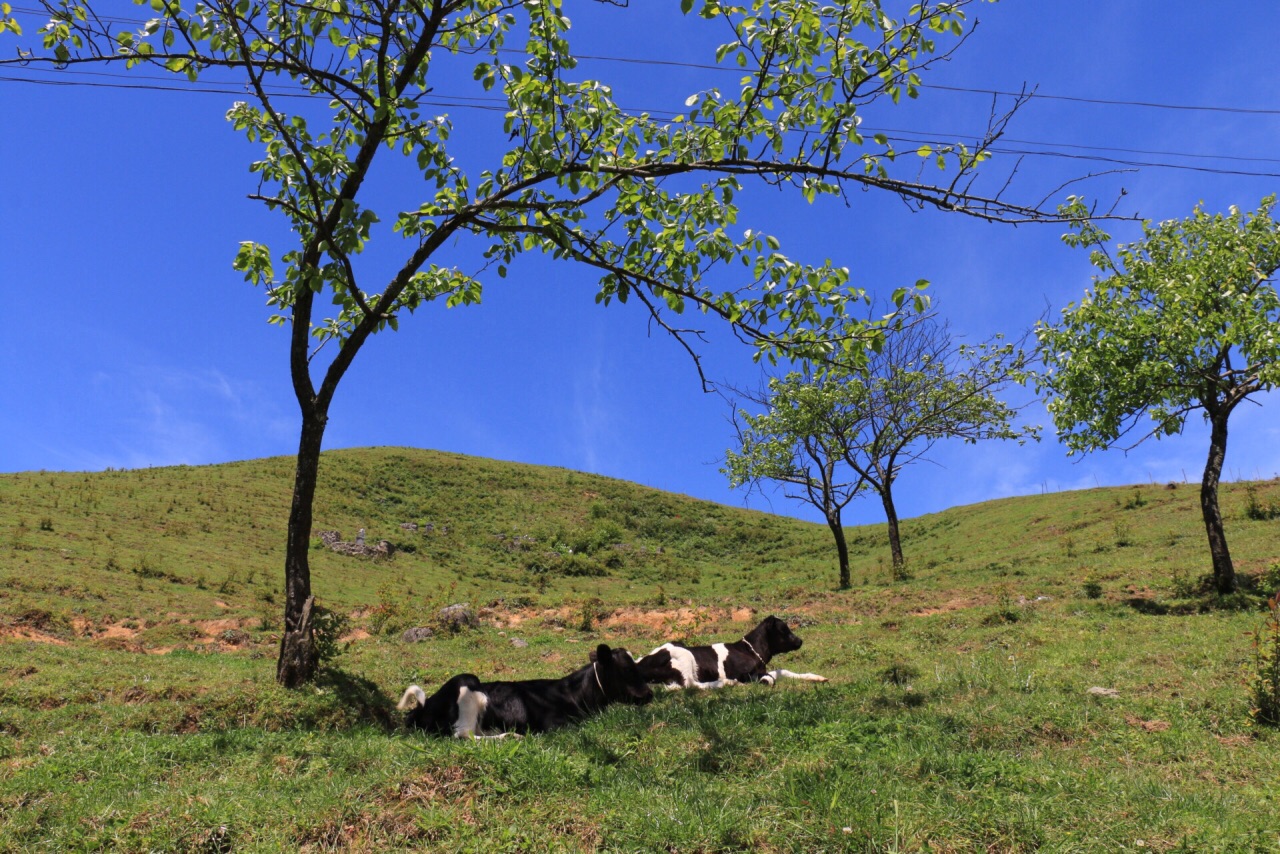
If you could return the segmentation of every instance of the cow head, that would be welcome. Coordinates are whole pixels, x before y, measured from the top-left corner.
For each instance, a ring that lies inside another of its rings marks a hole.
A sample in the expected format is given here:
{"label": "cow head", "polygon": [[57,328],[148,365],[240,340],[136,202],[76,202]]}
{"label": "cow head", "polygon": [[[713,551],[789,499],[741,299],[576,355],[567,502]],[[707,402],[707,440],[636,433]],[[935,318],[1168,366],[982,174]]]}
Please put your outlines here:
{"label": "cow head", "polygon": [[767,650],[769,656],[800,649],[803,644],[802,640],[792,632],[786,622],[774,616],[768,616],[746,638],[755,645],[757,638]]}
{"label": "cow head", "polygon": [[640,669],[629,653],[624,649],[611,649],[607,644],[601,644],[590,655],[590,660],[594,663],[601,687],[604,691],[608,702],[622,702],[634,705],[645,705],[653,699],[653,693]]}

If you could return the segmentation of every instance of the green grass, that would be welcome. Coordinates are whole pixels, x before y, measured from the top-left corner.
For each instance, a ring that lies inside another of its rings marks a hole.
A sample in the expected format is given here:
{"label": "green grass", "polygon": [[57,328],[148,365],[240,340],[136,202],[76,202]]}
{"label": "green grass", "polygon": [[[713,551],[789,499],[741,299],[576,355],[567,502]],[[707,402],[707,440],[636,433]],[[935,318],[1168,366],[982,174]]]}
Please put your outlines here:
{"label": "green grass", "polygon": [[[273,683],[289,460],[95,474],[33,473],[0,476],[0,851],[454,851],[1276,851],[1280,732],[1252,726],[1243,675],[1262,616],[1256,590],[1224,606],[1198,587],[1208,565],[1194,486],[1149,485],[1001,500],[906,521],[909,580],[891,584],[883,526],[850,529],[855,588],[838,592],[830,536],[822,526],[704,503],[594,476],[399,448],[326,453],[316,527],[396,542],[405,549],[386,562],[312,551],[315,588],[324,603],[362,631],[429,622],[437,607],[457,600],[488,608],[480,629],[407,645],[392,631],[353,641],[314,687],[287,693]],[[672,635],[699,641],[736,638],[768,612],[788,618],[807,643],[779,663],[832,677],[829,685],[744,686],[711,693],[665,693],[645,708],[616,708],[576,728],[520,741],[462,743],[401,732],[392,705],[408,682],[432,685],[463,669],[499,679],[563,675],[600,640],[641,652]],[[1246,511],[1280,500],[1280,483],[1226,484],[1222,506],[1237,567],[1250,582],[1280,560],[1280,521]]]}

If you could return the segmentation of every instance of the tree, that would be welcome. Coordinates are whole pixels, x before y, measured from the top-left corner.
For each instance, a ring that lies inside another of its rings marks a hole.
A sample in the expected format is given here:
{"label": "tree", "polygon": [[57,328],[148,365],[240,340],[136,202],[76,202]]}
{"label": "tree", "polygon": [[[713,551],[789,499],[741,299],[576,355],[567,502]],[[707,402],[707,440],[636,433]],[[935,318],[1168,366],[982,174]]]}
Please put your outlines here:
{"label": "tree", "polygon": [[745,485],[758,489],[766,482],[779,483],[786,498],[804,501],[820,510],[834,538],[838,557],[839,587],[847,590],[851,585],[848,549],[842,522],[842,511],[863,489],[863,478],[844,473],[842,448],[824,428],[831,414],[826,390],[798,374],[769,378],[765,392],[748,396],[753,403],[767,410],[755,416],[733,406],[737,449],[726,450],[724,471],[733,489]]}
{"label": "tree", "polygon": [[[1018,410],[995,396],[1003,387],[1026,380],[1028,359],[1021,342],[1009,343],[999,337],[977,346],[955,344],[945,323],[930,311],[888,330],[861,370],[828,369],[794,373],[770,383],[766,414],[746,419],[751,430],[738,432],[743,452],[730,452],[731,483],[739,484],[752,478],[786,481],[803,470],[783,463],[786,447],[818,448],[827,465],[841,463],[850,473],[840,494],[850,496],[865,488],[878,494],[885,512],[894,578],[902,578],[906,567],[893,488],[903,468],[924,459],[938,441],[951,438],[974,444],[980,440],[1036,438],[1038,427],[1015,428],[1012,422]],[[831,497],[810,486],[807,491],[830,501]],[[847,565],[842,558],[842,585],[847,586]],[[813,482],[820,487],[835,479],[826,477]]]}
{"label": "tree", "polygon": [[[250,97],[227,112],[233,126],[262,148],[255,198],[289,222],[297,242],[279,254],[261,242],[243,242],[233,265],[265,290],[290,334],[289,364],[301,425],[285,562],[285,616],[277,678],[288,687],[308,681],[316,669],[308,547],[323,435],[337,386],[368,339],[432,301],[454,306],[481,302],[484,281],[506,277],[518,256],[534,251],[598,270],[597,303],[634,302],[693,355],[699,330],[680,327],[675,318],[689,310],[720,319],[767,360],[780,354],[858,362],[878,330],[849,322],[845,306],[860,297],[843,266],[794,263],[770,234],[736,231],[737,197],[749,181],[795,190],[809,200],[858,188],[884,190],[909,203],[1009,222],[1052,219],[1056,214],[973,191],[974,171],[1013,113],[998,117],[976,146],[922,147],[914,153],[943,168],[934,184],[903,163],[883,134],[863,138],[858,113],[877,99],[916,96],[921,72],[961,43],[969,0],[925,0],[890,14],[879,0],[745,0],[681,0],[688,26],[713,25],[729,35],[713,59],[743,72],[729,92],[710,86],[688,98],[685,112],[667,119],[626,110],[615,101],[609,86],[578,73],[561,0],[338,0],[312,4],[283,0],[149,0],[155,17],[135,30],[96,0],[40,0],[50,17],[37,44],[23,44],[10,64],[149,66],[187,77],[239,78]],[[454,125],[449,115],[427,111],[435,82],[464,80],[500,97],[502,121],[478,130],[507,149],[484,164],[482,150],[450,143]],[[398,157],[415,165],[424,182],[396,182],[402,192],[391,220],[405,250],[393,272],[365,291],[379,267],[360,261],[373,236],[388,239],[367,187],[375,166]],[[282,86],[312,99],[283,101]],[[475,261],[463,261],[456,246],[473,246]],[[319,316],[321,299],[334,304],[333,317]],[[3,12],[4,29],[17,32],[17,22]],[[596,0],[623,8],[626,0]]]}
{"label": "tree", "polygon": [[1275,196],[1264,199],[1256,212],[1245,215],[1233,206],[1227,215],[1205,213],[1197,206],[1190,218],[1143,225],[1143,239],[1118,248],[1115,258],[1103,246],[1110,238],[1094,225],[1082,224],[1064,238],[1070,245],[1092,246],[1091,263],[1103,273],[1078,304],[1067,305],[1058,324],[1037,327],[1045,369],[1036,379],[1068,454],[1119,447],[1129,450],[1148,439],[1180,434],[1190,413],[1200,411],[1210,427],[1210,446],[1201,486],[1201,508],[1212,560],[1214,590],[1223,594],[1238,589],[1216,493],[1227,448],[1229,415],[1244,401],[1280,381],[1280,303],[1273,279],[1280,264],[1280,229],[1271,217]]}

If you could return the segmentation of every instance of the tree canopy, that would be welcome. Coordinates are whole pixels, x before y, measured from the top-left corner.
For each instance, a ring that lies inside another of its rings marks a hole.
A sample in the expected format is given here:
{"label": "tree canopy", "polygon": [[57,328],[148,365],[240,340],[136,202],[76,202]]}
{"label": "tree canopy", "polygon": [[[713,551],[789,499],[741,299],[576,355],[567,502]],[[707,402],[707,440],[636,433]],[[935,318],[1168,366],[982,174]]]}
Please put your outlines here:
{"label": "tree canopy", "polygon": [[1234,207],[1226,214],[1210,214],[1197,207],[1189,218],[1144,225],[1142,240],[1120,246],[1113,257],[1105,245],[1110,238],[1095,225],[1082,224],[1066,238],[1069,244],[1093,247],[1090,262],[1102,272],[1080,302],[1066,307],[1058,324],[1042,324],[1037,328],[1045,368],[1037,379],[1059,434],[1071,454],[1116,447],[1131,448],[1144,440],[1180,434],[1190,413],[1201,412],[1211,427],[1210,452],[1202,483],[1202,504],[1219,591],[1231,591],[1236,584],[1217,505],[1217,486],[1226,450],[1228,417],[1242,401],[1280,382],[1280,301],[1273,278],[1280,267],[1280,228],[1271,216],[1275,196],[1264,199],[1257,211],[1246,214]]}

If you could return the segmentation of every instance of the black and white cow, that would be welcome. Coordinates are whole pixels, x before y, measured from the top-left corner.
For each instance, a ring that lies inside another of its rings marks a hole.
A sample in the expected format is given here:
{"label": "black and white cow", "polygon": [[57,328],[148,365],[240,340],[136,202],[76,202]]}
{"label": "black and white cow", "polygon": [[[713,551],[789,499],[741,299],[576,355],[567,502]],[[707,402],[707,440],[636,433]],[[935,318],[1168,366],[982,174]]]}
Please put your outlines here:
{"label": "black and white cow", "polygon": [[768,663],[774,655],[800,649],[803,643],[782,620],[770,615],[740,641],[691,647],[678,643],[664,644],[640,659],[637,665],[647,683],[663,685],[670,689],[687,688],[712,689],[742,683],[759,681],[771,685],[779,678],[790,678],[816,682],[827,682],[827,678],[811,673],[795,673],[781,669],[769,670]]}
{"label": "black and white cow", "polygon": [[450,679],[430,698],[418,685],[411,685],[404,693],[396,708],[406,711],[406,726],[438,734],[459,737],[503,737],[510,733],[543,732],[580,720],[617,701],[641,706],[652,700],[653,694],[629,652],[601,644],[590,655],[590,664],[560,679],[484,682],[472,674],[460,674]]}

